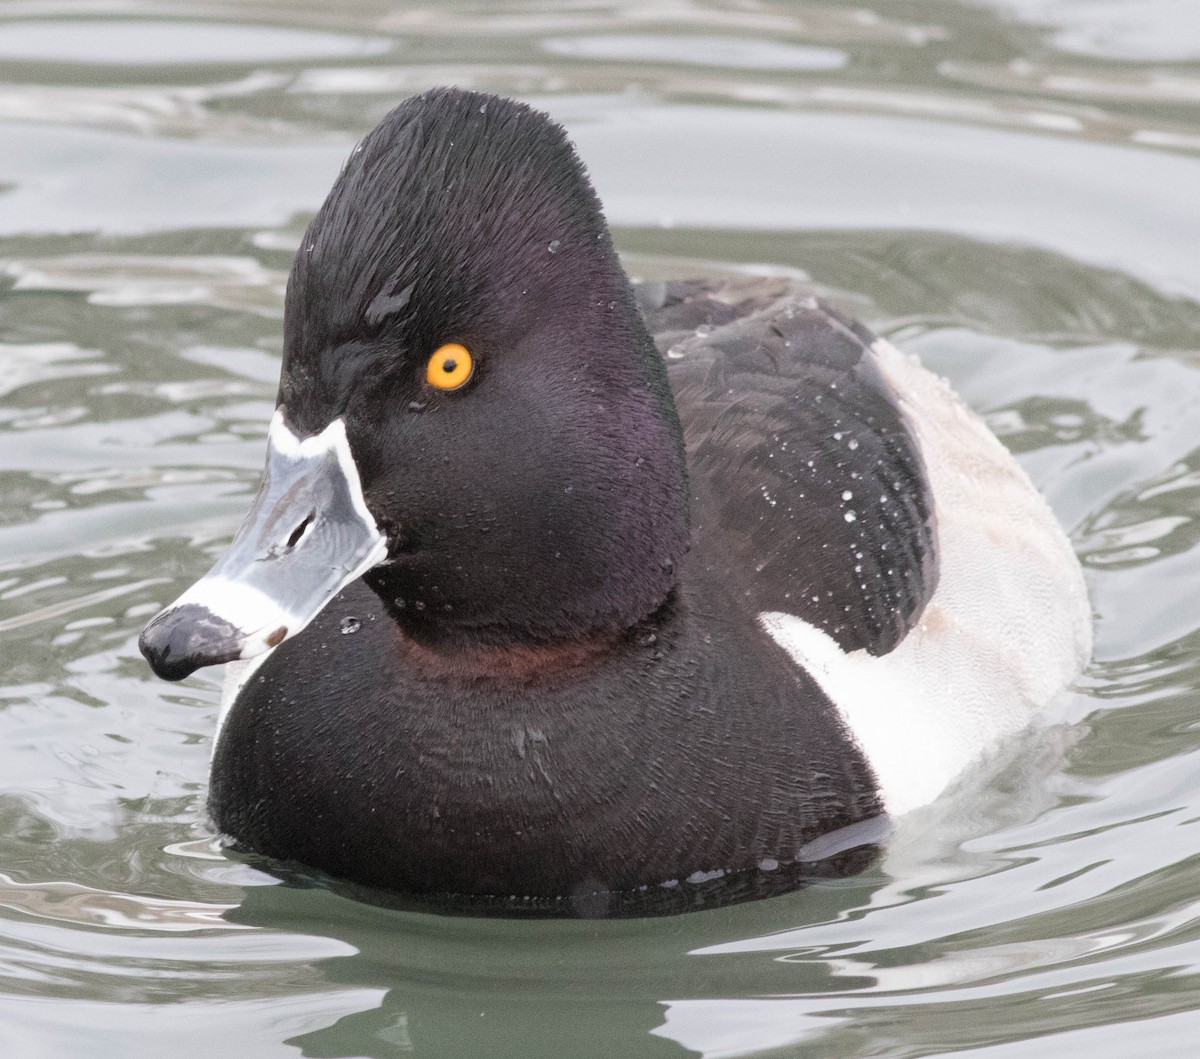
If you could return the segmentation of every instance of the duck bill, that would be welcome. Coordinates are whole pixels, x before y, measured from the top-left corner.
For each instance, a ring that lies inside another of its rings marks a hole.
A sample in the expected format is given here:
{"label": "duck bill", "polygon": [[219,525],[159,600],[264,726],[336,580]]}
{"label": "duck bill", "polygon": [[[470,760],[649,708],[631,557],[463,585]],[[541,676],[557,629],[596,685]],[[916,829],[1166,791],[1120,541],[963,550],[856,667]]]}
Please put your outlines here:
{"label": "duck bill", "polygon": [[358,471],[350,451],[343,420],[337,418],[319,434],[301,440],[287,426],[279,409],[271,422],[265,473],[254,503],[231,545],[209,573],[154,618],[142,632],[138,645],[158,677],[179,681],[201,667],[259,655],[301,631],[341,589],[387,558],[387,543],[365,503]]}

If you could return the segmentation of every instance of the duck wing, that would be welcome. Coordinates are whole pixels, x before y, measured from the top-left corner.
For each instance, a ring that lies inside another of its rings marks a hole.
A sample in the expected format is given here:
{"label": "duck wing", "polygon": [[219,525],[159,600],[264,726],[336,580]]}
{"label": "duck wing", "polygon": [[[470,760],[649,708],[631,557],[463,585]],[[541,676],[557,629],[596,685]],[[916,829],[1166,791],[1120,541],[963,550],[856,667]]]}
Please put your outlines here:
{"label": "duck wing", "polygon": [[844,651],[863,649],[876,656],[893,650],[917,621],[938,583],[937,538],[932,496],[920,448],[896,396],[878,368],[871,331],[778,279],[643,284],[637,290],[646,320],[667,362],[684,429],[693,502],[693,560],[721,570],[749,610],[792,614],[827,632]]}

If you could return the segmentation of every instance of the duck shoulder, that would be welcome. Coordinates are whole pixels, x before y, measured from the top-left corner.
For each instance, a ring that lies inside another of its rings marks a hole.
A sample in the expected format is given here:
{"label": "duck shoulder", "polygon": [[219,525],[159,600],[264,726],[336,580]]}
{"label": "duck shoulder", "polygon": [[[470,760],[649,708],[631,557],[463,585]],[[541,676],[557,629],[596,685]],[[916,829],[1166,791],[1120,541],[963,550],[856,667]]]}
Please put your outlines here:
{"label": "duck shoulder", "polygon": [[644,283],[637,291],[648,324],[666,359],[684,427],[692,494],[695,560],[734,581],[742,602],[756,613],[785,611],[827,632],[844,651],[860,649],[881,656],[897,646],[919,618],[937,583],[937,543],[931,491],[922,456],[899,401],[878,367],[869,330],[781,280]]}

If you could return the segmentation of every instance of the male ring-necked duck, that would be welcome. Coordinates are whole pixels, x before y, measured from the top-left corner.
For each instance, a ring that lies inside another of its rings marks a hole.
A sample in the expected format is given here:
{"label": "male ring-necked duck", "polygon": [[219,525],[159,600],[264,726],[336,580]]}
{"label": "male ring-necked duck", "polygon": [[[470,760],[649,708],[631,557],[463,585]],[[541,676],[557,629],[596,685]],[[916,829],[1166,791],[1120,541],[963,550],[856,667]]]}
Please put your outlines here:
{"label": "male ring-necked duck", "polygon": [[211,572],[146,626],[140,646],[159,676],[179,680],[201,666],[246,658],[219,726],[208,803],[217,826],[243,846],[363,884],[505,910],[578,911],[652,907],[665,894],[772,893],[815,873],[856,869],[879,834],[872,822],[930,801],[981,752],[1016,730],[1078,674],[1090,651],[1090,614],[1080,569],[1064,534],[1016,462],[943,382],[857,324],[780,280],[629,285],[585,172],[561,128],[523,103],[445,88],[405,101],[360,143],[306,233],[287,289],[283,372],[261,488],[233,543]]}

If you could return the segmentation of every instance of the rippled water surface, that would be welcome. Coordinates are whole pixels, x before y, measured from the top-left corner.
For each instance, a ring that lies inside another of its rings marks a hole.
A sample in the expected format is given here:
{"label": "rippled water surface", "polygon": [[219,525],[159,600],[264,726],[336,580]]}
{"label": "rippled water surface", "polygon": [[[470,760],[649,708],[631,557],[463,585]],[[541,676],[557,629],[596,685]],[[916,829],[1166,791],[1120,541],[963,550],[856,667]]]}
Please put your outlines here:
{"label": "rippled water surface", "polygon": [[[722,1056],[1196,1056],[1200,1037],[1200,727],[1200,7],[1192,0],[934,0],[823,2],[460,3],[2,0],[0,15],[0,1052],[5,1056],[619,1057]],[[1064,520],[1084,561],[1097,617],[1097,659],[1052,725],[1021,739],[959,791],[903,824],[884,860],[865,875],[757,904],[654,921],[519,923],[387,911],[275,877],[218,849],[202,812],[220,674],[168,685],[152,679],[134,646],[139,626],[207,567],[234,529],[257,482],[277,377],[283,284],[299,235],[356,139],[407,93],[448,81],[523,96],[565,121],[590,166],[632,273],[648,277],[763,268],[792,270],[947,375],[1017,454]]]}

